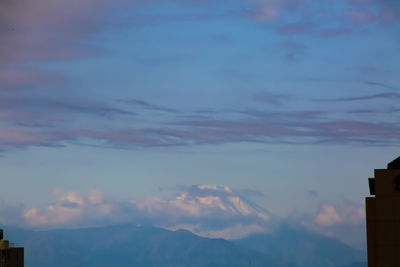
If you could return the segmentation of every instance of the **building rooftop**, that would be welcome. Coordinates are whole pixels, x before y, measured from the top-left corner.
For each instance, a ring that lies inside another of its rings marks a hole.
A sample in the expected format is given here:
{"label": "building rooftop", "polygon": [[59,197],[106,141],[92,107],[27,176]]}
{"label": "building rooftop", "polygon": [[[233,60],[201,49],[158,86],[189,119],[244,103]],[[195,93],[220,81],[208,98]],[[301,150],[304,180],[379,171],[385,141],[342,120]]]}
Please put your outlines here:
{"label": "building rooftop", "polygon": [[391,162],[389,164],[388,162],[387,169],[400,169],[400,157],[397,158]]}

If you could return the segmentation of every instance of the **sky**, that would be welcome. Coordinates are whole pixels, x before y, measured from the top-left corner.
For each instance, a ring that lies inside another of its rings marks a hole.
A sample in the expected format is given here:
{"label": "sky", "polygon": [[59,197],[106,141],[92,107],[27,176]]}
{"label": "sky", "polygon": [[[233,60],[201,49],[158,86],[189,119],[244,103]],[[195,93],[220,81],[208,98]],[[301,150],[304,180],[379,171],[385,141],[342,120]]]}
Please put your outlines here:
{"label": "sky", "polygon": [[287,223],[304,226],[359,248],[365,248],[364,198],[368,195],[368,178],[400,154],[400,3],[396,0],[80,0],[63,1],[43,0],[6,0],[0,2],[0,205],[2,223],[40,229],[89,226],[130,222],[149,223],[169,229],[187,229],[203,236],[237,238],[254,233],[272,231],[278,224]]}

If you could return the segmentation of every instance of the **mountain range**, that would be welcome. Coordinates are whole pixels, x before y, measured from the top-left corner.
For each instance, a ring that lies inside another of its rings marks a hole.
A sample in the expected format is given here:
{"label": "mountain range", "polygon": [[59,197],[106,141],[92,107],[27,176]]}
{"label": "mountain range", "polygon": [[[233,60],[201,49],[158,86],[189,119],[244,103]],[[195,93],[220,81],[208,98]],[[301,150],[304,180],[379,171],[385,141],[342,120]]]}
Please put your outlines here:
{"label": "mountain range", "polygon": [[151,226],[139,226],[126,224],[113,226],[75,229],[62,229],[43,231],[36,231],[4,226],[6,238],[25,249],[25,267],[62,267],[83,266],[87,267],[118,266],[139,266],[150,267],[155,266],[192,267],[233,267],[246,266],[293,267],[366,267],[364,252],[356,250],[334,239],[310,232],[303,228],[286,225],[279,228],[272,234],[258,234],[237,240],[211,239],[198,236],[186,230],[171,231]]}

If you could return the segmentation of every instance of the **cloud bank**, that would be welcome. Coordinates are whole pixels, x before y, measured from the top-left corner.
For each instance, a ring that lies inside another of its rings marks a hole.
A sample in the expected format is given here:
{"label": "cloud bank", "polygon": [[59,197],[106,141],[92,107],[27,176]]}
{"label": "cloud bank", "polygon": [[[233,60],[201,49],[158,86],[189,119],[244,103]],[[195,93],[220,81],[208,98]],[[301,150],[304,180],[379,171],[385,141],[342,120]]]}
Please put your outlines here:
{"label": "cloud bank", "polygon": [[[4,41],[0,49],[0,151],[29,148],[35,146],[51,146],[58,147],[70,144],[79,144],[128,149],[137,146],[151,147],[186,146],[205,144],[220,144],[236,142],[310,144],[330,143],[346,145],[354,144],[391,146],[399,142],[400,130],[398,122],[376,121],[335,116],[319,109],[270,112],[267,108],[236,109],[232,111],[216,110],[205,113],[194,111],[183,111],[166,105],[134,98],[119,100],[96,101],[93,95],[83,99],[73,93],[60,92],[55,85],[66,82],[67,78],[60,73],[46,69],[35,64],[85,58],[102,51],[89,41],[94,35],[115,27],[120,28],[131,24],[127,20],[111,25],[107,16],[122,7],[141,8],[147,4],[158,5],[160,1],[89,0],[85,1],[13,0],[0,2],[0,32]],[[235,5],[241,7],[240,15],[256,23],[260,23],[284,36],[305,35],[321,37],[332,37],[350,33],[366,25],[391,25],[398,22],[398,5],[394,1],[354,0],[329,1],[323,5],[319,5],[317,0],[247,0],[245,5]],[[294,61],[309,51],[307,46],[290,38],[281,43],[286,60]],[[261,92],[254,99],[258,104],[273,105],[277,108],[287,107],[288,99],[283,95]],[[366,100],[383,100],[398,99],[398,94],[391,92],[348,98],[335,98],[330,102],[350,102]],[[201,5],[196,1],[188,1],[194,6],[207,10],[220,1],[206,1]],[[221,16],[238,16],[237,12],[224,12]],[[383,87],[380,83],[366,81],[366,85]],[[132,120],[134,116],[146,122],[142,124]],[[48,85],[52,88],[50,92],[43,91]],[[178,5],[188,5],[178,1],[174,1]],[[158,113],[155,117],[148,114]]]}
{"label": "cloud bank", "polygon": [[[134,110],[131,103],[122,103],[118,101],[112,105],[91,100],[75,99],[59,101],[54,99],[0,97],[0,116],[2,120],[0,131],[0,149],[4,151],[38,146],[52,146],[57,147],[77,143],[83,144],[88,143],[98,146],[129,149],[137,146],[149,147],[186,146],[213,144],[236,143],[242,142],[263,143],[319,144],[324,143],[346,145],[350,144],[379,145],[384,146],[398,144],[400,137],[400,127],[398,123],[387,119],[372,121],[362,117],[362,112],[335,113],[318,110],[276,111],[272,112],[264,109],[251,109],[196,111],[173,111],[148,103],[143,107],[142,102],[135,101]],[[334,99],[328,102],[348,102],[378,99],[388,101],[399,95],[389,93],[351,98]],[[132,117],[145,118],[150,107],[158,113],[146,121],[146,125],[136,124],[131,127]],[[258,104],[270,104],[271,99],[264,94],[256,96]],[[347,117],[352,113],[354,117]]]}
{"label": "cloud bank", "polygon": [[227,186],[202,185],[187,187],[180,187],[185,191],[173,199],[164,199],[156,197],[118,201],[108,197],[99,191],[93,190],[84,196],[76,192],[66,192],[61,189],[53,191],[58,200],[46,207],[29,209],[23,212],[23,220],[26,226],[43,229],[66,227],[79,227],[125,223],[148,224],[169,229],[185,229],[202,236],[232,239],[242,237],[257,232],[265,232],[269,230],[271,217],[268,212],[242,198]]}
{"label": "cloud bank", "polygon": [[327,203],[323,204],[313,213],[295,213],[286,218],[278,218],[248,199],[243,195],[261,196],[256,190],[237,192],[226,186],[208,185],[196,185],[194,186],[182,186],[175,189],[179,192],[175,198],[162,198],[154,196],[136,199],[117,200],[109,197],[97,190],[91,190],[86,194],[58,189],[52,191],[57,200],[46,206],[26,209],[21,205],[8,206],[0,202],[3,218],[3,223],[38,229],[67,228],[74,228],[110,225],[128,223],[140,225],[152,225],[172,230],[185,229],[201,236],[215,238],[235,239],[258,233],[272,233],[280,223],[289,223],[306,227],[310,230],[339,240],[351,246],[364,250],[365,242],[365,210],[362,205],[351,202],[346,202],[339,206]]}

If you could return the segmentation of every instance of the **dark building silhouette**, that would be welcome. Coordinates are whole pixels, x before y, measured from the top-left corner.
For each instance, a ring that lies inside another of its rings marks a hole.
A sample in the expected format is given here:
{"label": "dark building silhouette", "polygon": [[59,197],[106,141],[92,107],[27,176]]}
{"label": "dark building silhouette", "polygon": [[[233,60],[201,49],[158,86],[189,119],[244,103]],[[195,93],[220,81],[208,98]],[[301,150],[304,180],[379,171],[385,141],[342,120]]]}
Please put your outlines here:
{"label": "dark building silhouette", "polygon": [[10,244],[8,240],[4,240],[3,237],[3,231],[4,230],[0,229],[0,267],[23,267],[24,265],[24,248],[22,248],[10,247]]}
{"label": "dark building silhouette", "polygon": [[400,157],[399,157],[387,165],[387,169],[375,169],[374,174],[375,178],[369,178],[369,184],[370,194],[375,196],[366,198],[366,214],[367,236],[368,267],[400,267]]}

